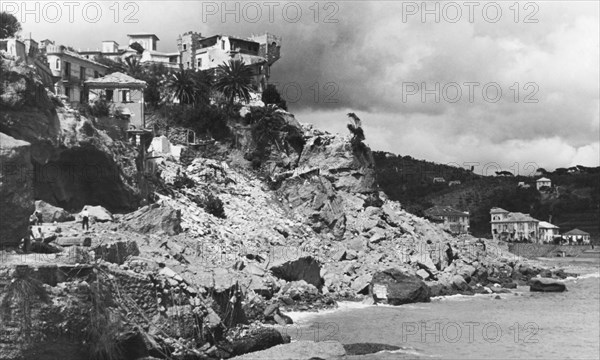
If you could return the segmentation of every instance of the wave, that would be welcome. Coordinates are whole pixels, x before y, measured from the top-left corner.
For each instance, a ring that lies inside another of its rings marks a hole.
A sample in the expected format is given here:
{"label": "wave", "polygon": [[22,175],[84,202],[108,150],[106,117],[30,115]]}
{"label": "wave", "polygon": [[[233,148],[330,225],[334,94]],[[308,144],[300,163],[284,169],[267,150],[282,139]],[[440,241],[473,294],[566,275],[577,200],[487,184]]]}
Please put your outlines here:
{"label": "wave", "polygon": [[564,281],[577,280],[587,279],[594,278],[600,278],[600,272],[595,272],[597,273],[589,273],[580,275],[576,277],[570,277],[570,276],[565,278]]}
{"label": "wave", "polygon": [[291,318],[294,322],[301,321],[315,317],[325,315],[352,310],[358,310],[372,307],[381,306],[381,305],[366,304],[361,302],[343,301],[338,302],[338,307],[333,309],[327,309],[316,311],[317,312],[299,311],[285,312],[285,314]]}

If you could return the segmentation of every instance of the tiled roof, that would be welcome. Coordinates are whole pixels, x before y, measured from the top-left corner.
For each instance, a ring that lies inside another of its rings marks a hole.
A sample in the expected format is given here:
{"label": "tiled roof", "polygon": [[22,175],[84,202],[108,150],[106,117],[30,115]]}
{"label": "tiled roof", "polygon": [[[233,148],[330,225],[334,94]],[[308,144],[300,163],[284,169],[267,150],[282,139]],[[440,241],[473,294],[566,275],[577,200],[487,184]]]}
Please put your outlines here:
{"label": "tiled roof", "polygon": [[578,236],[581,235],[585,235],[589,236],[590,234],[584,231],[580,230],[576,228],[575,228],[563,234],[564,235],[574,235]]}
{"label": "tiled roof", "polygon": [[495,207],[490,210],[490,213],[509,213],[508,211],[501,208]]}
{"label": "tiled roof", "polygon": [[535,181],[538,182],[547,182],[551,181],[550,179],[543,177]]}
{"label": "tiled roof", "polygon": [[513,213],[508,213],[505,218],[506,219],[493,221],[491,222],[498,223],[520,222],[539,222],[540,221],[532,217],[528,214],[524,214],[519,212],[511,212]]}
{"label": "tiled roof", "polygon": [[555,225],[548,222],[542,221],[540,221],[539,224],[539,228],[551,228],[558,229],[559,227]]}
{"label": "tiled roof", "polygon": [[470,215],[466,213],[453,208],[450,206],[435,206],[433,207],[428,209],[424,211],[426,215],[435,217],[444,216],[466,216]]}
{"label": "tiled roof", "polygon": [[92,79],[85,81],[85,84],[89,86],[98,88],[107,87],[133,87],[137,88],[146,87],[146,81],[136,79],[128,75],[119,72],[115,72],[100,78]]}

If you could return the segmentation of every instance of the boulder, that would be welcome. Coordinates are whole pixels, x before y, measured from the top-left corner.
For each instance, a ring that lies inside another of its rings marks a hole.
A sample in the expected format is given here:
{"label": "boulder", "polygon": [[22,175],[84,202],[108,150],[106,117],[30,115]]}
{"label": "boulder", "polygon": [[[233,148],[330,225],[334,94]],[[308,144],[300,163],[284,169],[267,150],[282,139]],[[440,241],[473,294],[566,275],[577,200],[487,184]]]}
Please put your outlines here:
{"label": "boulder", "polygon": [[320,276],[320,271],[321,267],[319,262],[311,256],[303,257],[292,260],[286,260],[284,259],[277,261],[269,267],[274,276],[289,281],[294,281],[303,280],[319,289],[322,285],[322,280]]}
{"label": "boulder", "polygon": [[174,235],[178,234],[182,231],[181,224],[181,211],[172,208],[166,205],[156,204],[157,203],[145,206],[134,212],[126,215],[123,219],[123,226],[127,229],[143,233]]}
{"label": "boulder", "polygon": [[558,280],[547,278],[533,278],[529,281],[530,287],[530,291],[535,292],[562,292],[566,291],[566,286],[564,282]]}
{"label": "boulder", "polygon": [[75,219],[73,215],[65,210],[59,207],[54,206],[42,200],[36,200],[35,203],[35,211],[42,213],[42,221],[50,223],[57,222],[63,222],[70,221]]}
{"label": "boulder", "polygon": [[[106,222],[113,221],[113,217],[111,213],[105,208],[101,206],[93,206],[87,205],[83,207],[88,211],[90,216],[90,220],[92,220],[96,222]],[[81,216],[80,213],[79,216]]]}
{"label": "boulder", "polygon": [[[286,344],[290,342],[289,336],[284,336],[276,328],[258,328],[242,338],[234,340],[231,345],[233,350],[231,355],[235,356],[250,353],[249,355],[253,355],[262,350],[271,348],[277,345]],[[245,356],[240,358],[246,358]]]}
{"label": "boulder", "polygon": [[95,254],[95,258],[120,265],[124,263],[128,257],[132,256],[136,256],[140,255],[140,252],[136,242],[132,240],[130,241],[118,241],[110,243],[103,243],[93,248]]}
{"label": "boulder", "polygon": [[344,344],[344,348],[347,356],[353,356],[372,354],[377,353],[381,351],[390,351],[400,350],[401,348],[397,346],[393,345],[377,343],[355,343],[351,344]]}
{"label": "boulder", "polygon": [[428,287],[421,279],[416,276],[407,274],[395,268],[391,268],[377,273],[374,275],[369,288],[369,294],[374,297],[376,302],[384,302],[391,305],[398,305],[417,302],[430,302],[430,292]]}
{"label": "boulder", "polygon": [[351,284],[351,288],[358,294],[368,294],[368,291],[370,283],[372,279],[372,275],[370,274],[363,274],[354,279]]}
{"label": "boulder", "polygon": [[386,202],[381,208],[383,212],[383,217],[388,224],[392,226],[397,227],[401,225],[402,221],[400,217],[396,211],[393,207],[390,202]]}
{"label": "boulder", "polygon": [[29,216],[33,213],[34,209],[33,168],[31,161],[30,146],[28,142],[17,140],[10,136],[0,133],[0,217],[1,221],[0,232],[0,249],[4,246],[15,246],[19,244],[20,240],[26,236],[28,232]]}

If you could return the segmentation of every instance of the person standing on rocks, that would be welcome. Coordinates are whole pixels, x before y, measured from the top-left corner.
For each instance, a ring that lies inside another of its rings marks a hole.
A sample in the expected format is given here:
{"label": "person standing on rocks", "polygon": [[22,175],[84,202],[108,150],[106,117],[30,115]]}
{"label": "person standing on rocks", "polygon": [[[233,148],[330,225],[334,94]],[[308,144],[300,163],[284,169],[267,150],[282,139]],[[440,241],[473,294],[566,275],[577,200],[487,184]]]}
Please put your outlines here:
{"label": "person standing on rocks", "polygon": [[87,207],[84,207],[81,213],[82,219],[82,230],[89,230],[89,212],[87,211]]}

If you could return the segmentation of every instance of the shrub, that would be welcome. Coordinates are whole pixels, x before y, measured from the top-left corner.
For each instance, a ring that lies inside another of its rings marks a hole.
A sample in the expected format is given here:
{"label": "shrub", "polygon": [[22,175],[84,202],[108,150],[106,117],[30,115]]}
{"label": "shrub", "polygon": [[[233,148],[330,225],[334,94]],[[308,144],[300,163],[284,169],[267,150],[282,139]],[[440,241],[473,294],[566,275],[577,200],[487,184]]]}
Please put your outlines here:
{"label": "shrub", "polygon": [[205,199],[203,204],[203,208],[209,213],[217,217],[222,218],[226,218],[223,203],[219,198],[211,193],[208,193]]}
{"label": "shrub", "polygon": [[265,89],[262,94],[261,99],[265,105],[273,104],[282,109],[287,110],[287,104],[285,100],[284,101],[274,84],[269,84]]}

